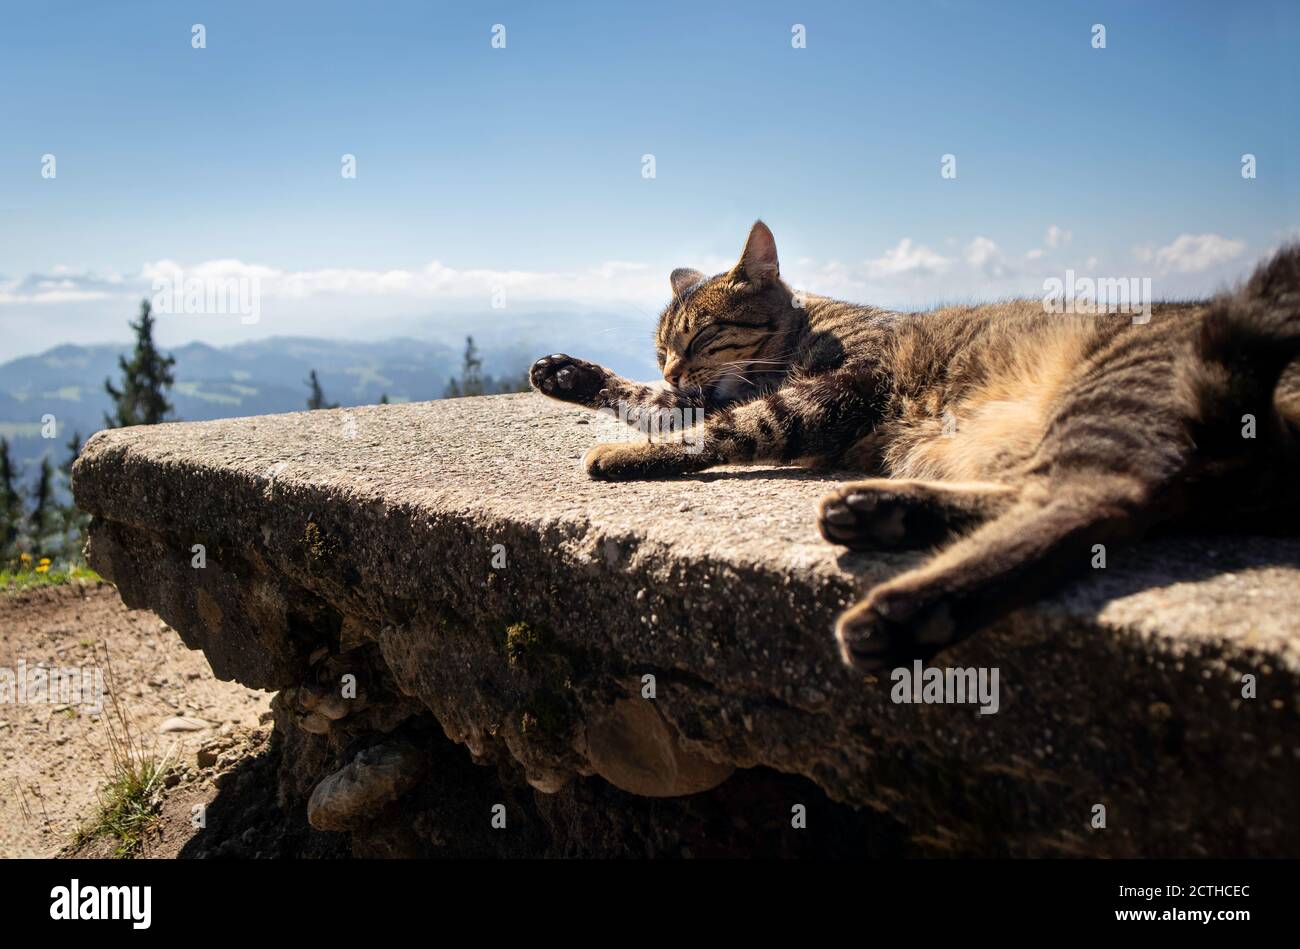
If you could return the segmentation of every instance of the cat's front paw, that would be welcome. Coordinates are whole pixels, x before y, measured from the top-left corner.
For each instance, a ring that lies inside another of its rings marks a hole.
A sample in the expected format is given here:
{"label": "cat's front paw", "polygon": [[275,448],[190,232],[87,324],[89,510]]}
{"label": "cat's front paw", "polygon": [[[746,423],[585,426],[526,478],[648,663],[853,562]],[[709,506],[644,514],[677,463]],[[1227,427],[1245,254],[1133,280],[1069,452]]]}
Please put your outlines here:
{"label": "cat's front paw", "polygon": [[602,367],[564,354],[554,354],[538,359],[532,366],[529,374],[530,382],[534,389],[542,394],[558,400],[590,406],[595,406],[599,394],[607,385],[608,373]]}
{"label": "cat's front paw", "polygon": [[638,472],[644,468],[648,455],[646,443],[616,443],[596,445],[587,452],[583,460],[583,467],[589,477],[595,480],[633,480],[644,476]]}
{"label": "cat's front paw", "polygon": [[678,450],[677,446],[646,442],[598,444],[588,451],[582,464],[589,477],[596,480],[620,481],[656,479],[674,476],[694,469],[690,457]]}
{"label": "cat's front paw", "polygon": [[956,641],[958,631],[947,603],[927,597],[924,592],[883,587],[872,591],[865,600],[846,610],[837,621],[835,632],[844,661],[858,669],[876,673],[907,665],[918,659],[925,661]]}

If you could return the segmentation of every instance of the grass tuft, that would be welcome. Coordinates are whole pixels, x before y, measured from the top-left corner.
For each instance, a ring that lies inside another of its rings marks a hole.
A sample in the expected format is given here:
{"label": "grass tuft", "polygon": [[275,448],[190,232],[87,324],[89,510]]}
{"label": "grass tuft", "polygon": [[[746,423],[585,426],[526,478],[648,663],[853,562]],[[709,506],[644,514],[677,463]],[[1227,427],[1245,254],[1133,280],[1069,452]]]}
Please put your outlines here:
{"label": "grass tuft", "polygon": [[148,831],[158,819],[161,807],[160,792],[162,778],[168,769],[164,763],[154,757],[137,763],[131,770],[117,773],[97,795],[99,799],[99,809],[94,819],[86,826],[77,831],[74,842],[78,845],[103,837],[115,838],[113,857],[129,858],[138,854]]}
{"label": "grass tuft", "polygon": [[[97,792],[98,808],[95,817],[75,834],[74,844],[79,846],[99,838],[108,837],[114,839],[113,857],[130,858],[139,854],[147,834],[159,818],[162,802],[163,780],[174,764],[169,753],[160,759],[147,748],[142,737],[135,734],[115,683],[107,647],[104,647],[105,682],[109,700],[104,717],[109,753],[109,776],[106,785]],[[99,652],[96,648],[95,657],[99,662]]]}

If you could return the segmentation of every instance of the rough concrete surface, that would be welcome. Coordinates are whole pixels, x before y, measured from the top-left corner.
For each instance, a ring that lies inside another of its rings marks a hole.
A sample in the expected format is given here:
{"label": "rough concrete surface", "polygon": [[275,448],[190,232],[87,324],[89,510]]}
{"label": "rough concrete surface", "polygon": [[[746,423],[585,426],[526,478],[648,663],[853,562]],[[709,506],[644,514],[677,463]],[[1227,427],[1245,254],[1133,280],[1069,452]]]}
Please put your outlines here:
{"label": "rough concrete surface", "polygon": [[[101,431],[87,445],[73,475],[77,503],[94,515],[88,556],[130,605],[152,608],[207,658],[218,676],[272,691],[286,758],[280,769],[282,806],[302,811],[315,788],[379,742],[430,743],[438,729],[509,783],[520,775],[536,790],[537,852],[635,852],[629,839],[665,841],[672,832],[637,821],[582,836],[600,774],[623,790],[598,806],[643,795],[732,794],[727,807],[791,809],[825,794],[821,810],[862,835],[862,854],[899,828],[907,854],[1300,855],[1300,690],[1300,540],[1229,537],[1166,539],[1108,552],[1108,565],[1049,601],[1021,611],[936,659],[936,665],[999,669],[999,712],[982,716],[973,705],[893,703],[890,683],[843,667],[830,629],[837,613],[872,583],[916,561],[914,555],[846,555],[818,539],[812,512],[818,497],[852,472],[826,474],[790,469],[722,469],[671,481],[611,484],[587,480],[577,463],[594,442],[636,436],[613,421],[525,394]],[[396,803],[369,837],[352,830],[356,852],[428,852],[457,833]],[[421,772],[415,796],[436,796],[438,770]],[[754,767],[776,791],[739,796],[728,787],[755,786]],[[627,702],[653,702],[654,717],[628,711]],[[1255,676],[1254,698],[1243,697],[1243,675]],[[811,841],[834,821],[800,830]]]}

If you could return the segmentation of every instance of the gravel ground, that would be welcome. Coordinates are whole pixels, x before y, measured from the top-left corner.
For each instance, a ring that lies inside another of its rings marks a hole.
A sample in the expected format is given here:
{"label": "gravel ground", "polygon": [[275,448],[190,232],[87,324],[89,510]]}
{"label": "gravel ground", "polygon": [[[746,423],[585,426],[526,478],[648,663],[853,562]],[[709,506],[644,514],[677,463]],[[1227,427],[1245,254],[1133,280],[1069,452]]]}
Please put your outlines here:
{"label": "gravel ground", "polygon": [[[100,669],[107,693],[112,681],[131,725],[148,750],[193,765],[198,748],[222,734],[257,728],[259,717],[269,709],[270,695],[216,679],[202,653],[188,651],[177,635],[151,611],[127,610],[110,584],[75,584],[16,593],[0,593],[0,670],[32,669],[42,663],[52,667],[91,670],[84,681],[94,683],[94,670]],[[104,714],[93,711],[93,703],[61,704],[42,700],[17,703],[12,696],[0,703],[0,857],[54,856],[95,812],[97,790],[105,783],[110,759]],[[160,731],[165,721],[185,717],[187,731]],[[111,708],[111,697],[104,695],[104,712]]]}

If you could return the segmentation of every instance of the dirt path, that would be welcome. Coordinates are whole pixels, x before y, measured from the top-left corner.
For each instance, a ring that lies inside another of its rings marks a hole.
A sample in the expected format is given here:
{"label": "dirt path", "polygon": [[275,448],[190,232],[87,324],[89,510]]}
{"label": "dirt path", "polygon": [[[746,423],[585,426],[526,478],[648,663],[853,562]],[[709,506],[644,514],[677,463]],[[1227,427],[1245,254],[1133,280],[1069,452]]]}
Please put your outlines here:
{"label": "dirt path", "polygon": [[[101,660],[107,654],[119,697],[138,736],[160,756],[167,753],[193,768],[198,747],[223,731],[255,727],[269,707],[270,695],[215,679],[202,653],[189,651],[176,634],[152,612],[127,610],[110,584],[90,584],[0,594],[0,675],[43,664],[61,669],[89,670],[76,681],[92,685],[96,668],[101,670],[105,692],[110,687]],[[0,697],[0,857],[55,855],[95,810],[96,791],[106,779],[109,756],[104,716],[110,705],[105,695],[103,714],[93,711],[93,693],[82,703],[16,700],[17,696]],[[189,718],[206,723],[196,730],[159,733],[160,726],[169,718]]]}

